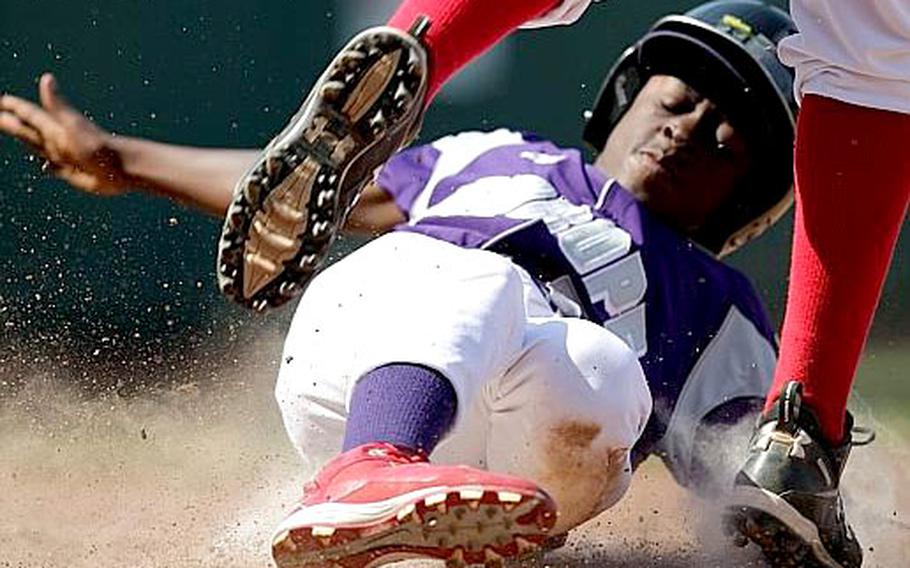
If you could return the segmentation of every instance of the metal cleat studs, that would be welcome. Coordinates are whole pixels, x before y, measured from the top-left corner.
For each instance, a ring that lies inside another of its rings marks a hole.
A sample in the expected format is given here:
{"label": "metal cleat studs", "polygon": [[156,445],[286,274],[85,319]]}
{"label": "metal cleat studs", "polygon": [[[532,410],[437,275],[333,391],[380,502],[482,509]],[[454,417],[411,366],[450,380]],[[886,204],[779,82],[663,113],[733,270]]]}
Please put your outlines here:
{"label": "metal cleat studs", "polygon": [[282,283],[279,287],[279,294],[286,297],[291,297],[295,295],[298,287],[294,282],[287,281]]}
{"label": "metal cleat studs", "polygon": [[299,267],[304,270],[313,270],[317,267],[318,263],[318,256],[315,254],[307,254],[302,257],[298,263]]}
{"label": "metal cleat studs", "polygon": [[321,221],[314,224],[311,228],[311,234],[314,238],[319,239],[324,238],[328,233],[332,224],[328,221]]}
{"label": "metal cleat studs", "polygon": [[219,272],[223,275],[227,277],[232,278],[237,275],[237,269],[234,267],[226,263],[222,263],[219,267]]}
{"label": "metal cleat studs", "polygon": [[333,202],[335,195],[335,191],[331,189],[320,192],[317,197],[317,207],[322,209]]}

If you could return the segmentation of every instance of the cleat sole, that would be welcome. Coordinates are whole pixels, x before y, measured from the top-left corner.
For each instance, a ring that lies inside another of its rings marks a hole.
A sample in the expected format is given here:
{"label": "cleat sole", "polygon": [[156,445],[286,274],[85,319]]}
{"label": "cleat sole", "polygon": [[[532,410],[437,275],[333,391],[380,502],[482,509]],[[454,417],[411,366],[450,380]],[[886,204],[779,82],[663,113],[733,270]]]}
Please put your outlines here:
{"label": "cleat sole", "polygon": [[325,262],[331,246],[374,169],[416,136],[422,117],[422,107],[427,85],[427,63],[425,51],[416,39],[392,28],[374,28],[359,35],[335,58],[284,130],[270,142],[254,165],[237,184],[220,239],[217,277],[221,291],[237,303],[260,311],[282,305],[303,292]]}
{"label": "cleat sole", "polygon": [[[542,550],[548,538],[547,533],[556,519],[555,503],[544,493],[519,494],[520,500],[510,512],[506,512],[495,491],[482,491],[477,498],[477,487],[453,488],[433,488],[398,497],[387,502],[358,505],[327,503],[300,510],[286,520],[278,530],[279,536],[273,540],[273,557],[278,568],[324,568],[332,566],[347,568],[364,568],[410,558],[440,559],[452,567],[480,565],[497,568],[511,561],[529,557]],[[476,511],[470,507],[472,501],[483,504]],[[470,495],[470,502],[463,499],[462,494]]]}

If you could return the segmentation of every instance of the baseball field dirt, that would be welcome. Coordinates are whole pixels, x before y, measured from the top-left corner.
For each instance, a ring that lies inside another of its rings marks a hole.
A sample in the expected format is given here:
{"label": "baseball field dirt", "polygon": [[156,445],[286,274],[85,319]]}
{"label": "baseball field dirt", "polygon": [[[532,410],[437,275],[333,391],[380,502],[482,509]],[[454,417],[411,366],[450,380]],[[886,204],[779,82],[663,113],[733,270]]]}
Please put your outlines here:
{"label": "baseball field dirt", "polygon": [[[272,527],[292,504],[308,473],[286,442],[270,390],[278,353],[270,352],[227,366],[219,384],[195,385],[191,383],[130,398],[78,396],[62,387],[67,378],[56,373],[38,374],[16,393],[3,397],[0,418],[0,568],[77,568],[127,566],[134,568],[246,568],[270,566],[267,543]],[[629,495],[617,506],[574,533],[565,548],[546,557],[549,566],[724,567],[763,566],[752,550],[732,547],[716,526],[716,505],[697,500],[680,490],[659,463],[648,463],[638,472]],[[910,455],[906,440],[885,427],[873,447],[857,449],[848,474],[848,508],[867,551],[867,566],[899,567],[910,554],[910,474],[903,467]]]}

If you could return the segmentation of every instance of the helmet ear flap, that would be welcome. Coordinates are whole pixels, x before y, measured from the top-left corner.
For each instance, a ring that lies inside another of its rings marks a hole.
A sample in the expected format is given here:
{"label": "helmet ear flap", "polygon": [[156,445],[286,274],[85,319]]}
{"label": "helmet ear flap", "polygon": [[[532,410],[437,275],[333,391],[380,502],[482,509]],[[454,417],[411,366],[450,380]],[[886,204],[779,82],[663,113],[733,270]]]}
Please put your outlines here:
{"label": "helmet ear flap", "polygon": [[639,64],[639,45],[636,44],[625,51],[607,75],[601,87],[592,109],[586,113],[586,122],[583,134],[583,140],[599,153],[605,146],[610,133],[631,105],[647,79]]}

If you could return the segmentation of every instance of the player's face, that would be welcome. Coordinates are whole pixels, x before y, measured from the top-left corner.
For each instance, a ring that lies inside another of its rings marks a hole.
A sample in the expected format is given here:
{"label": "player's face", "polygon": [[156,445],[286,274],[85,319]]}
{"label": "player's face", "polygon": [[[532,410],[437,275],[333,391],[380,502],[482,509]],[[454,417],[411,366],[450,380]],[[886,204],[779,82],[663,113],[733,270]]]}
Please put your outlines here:
{"label": "player's face", "polygon": [[597,164],[629,190],[652,211],[680,230],[690,232],[701,226],[710,214],[720,206],[748,172],[751,166],[750,154],[745,140],[714,102],[704,97],[679,79],[669,76],[654,76],[646,84],[611,134]]}

